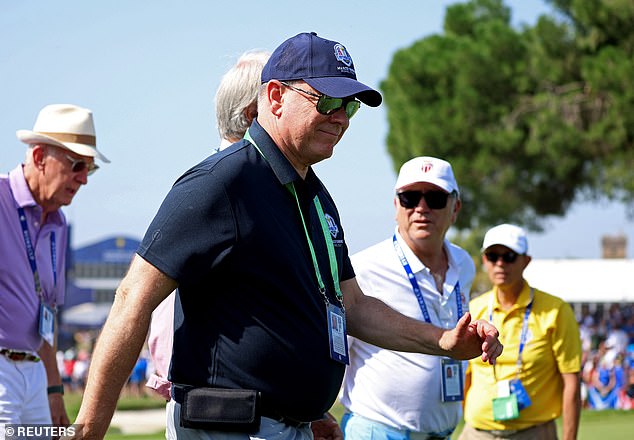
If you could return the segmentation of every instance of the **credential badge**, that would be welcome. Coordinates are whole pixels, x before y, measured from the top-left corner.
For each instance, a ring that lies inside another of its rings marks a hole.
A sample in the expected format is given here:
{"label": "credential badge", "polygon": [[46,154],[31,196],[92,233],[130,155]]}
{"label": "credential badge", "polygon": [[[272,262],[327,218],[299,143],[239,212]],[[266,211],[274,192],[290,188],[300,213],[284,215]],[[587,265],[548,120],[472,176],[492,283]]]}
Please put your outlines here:
{"label": "credential badge", "polygon": [[342,44],[338,43],[334,46],[334,52],[337,60],[341,62],[347,66],[348,67],[350,67],[352,63],[352,60],[346,49]]}

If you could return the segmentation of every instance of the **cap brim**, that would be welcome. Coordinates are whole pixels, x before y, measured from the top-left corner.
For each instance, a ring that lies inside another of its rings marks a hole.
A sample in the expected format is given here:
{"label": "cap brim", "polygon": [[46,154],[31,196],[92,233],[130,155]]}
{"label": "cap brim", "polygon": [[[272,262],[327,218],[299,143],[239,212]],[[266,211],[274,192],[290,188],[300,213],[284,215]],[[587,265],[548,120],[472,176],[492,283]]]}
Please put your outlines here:
{"label": "cap brim", "polygon": [[82,144],[66,142],[61,142],[56,139],[49,136],[38,133],[28,130],[18,130],[16,133],[17,138],[22,142],[30,145],[39,143],[51,145],[70,150],[80,155],[90,157],[95,157],[106,163],[110,163],[110,161],[100,152],[94,146]]}
{"label": "cap brim", "polygon": [[342,98],[350,96],[356,96],[362,102],[371,107],[378,107],[382,102],[382,97],[379,92],[360,82],[351,78],[343,77],[321,77],[319,78],[314,78],[302,79],[308,84],[319,92],[332,97],[338,98]]}

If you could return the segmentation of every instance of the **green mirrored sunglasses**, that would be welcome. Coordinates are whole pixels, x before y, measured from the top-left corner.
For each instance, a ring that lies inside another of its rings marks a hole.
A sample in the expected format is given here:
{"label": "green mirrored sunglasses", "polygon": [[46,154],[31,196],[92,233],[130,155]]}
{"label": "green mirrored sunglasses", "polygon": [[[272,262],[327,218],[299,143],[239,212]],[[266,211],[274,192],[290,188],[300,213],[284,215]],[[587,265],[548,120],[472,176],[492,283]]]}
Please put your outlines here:
{"label": "green mirrored sunglasses", "polygon": [[284,81],[280,81],[281,84],[295,91],[317,98],[316,109],[320,114],[327,115],[331,115],[343,107],[346,114],[349,119],[353,117],[359,109],[361,104],[357,99],[348,97],[346,98],[335,98],[323,94],[319,95],[303,89],[294,86]]}

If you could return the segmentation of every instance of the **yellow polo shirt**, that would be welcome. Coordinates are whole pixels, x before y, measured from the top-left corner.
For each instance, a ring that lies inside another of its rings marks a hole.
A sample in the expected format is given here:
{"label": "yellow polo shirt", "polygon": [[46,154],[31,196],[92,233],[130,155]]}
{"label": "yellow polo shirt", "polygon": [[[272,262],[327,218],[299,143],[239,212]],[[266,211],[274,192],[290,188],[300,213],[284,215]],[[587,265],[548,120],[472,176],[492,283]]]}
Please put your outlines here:
{"label": "yellow polo shirt", "polygon": [[[528,321],[527,341],[522,354],[523,366],[519,377],[532,401],[530,406],[521,410],[518,418],[499,422],[493,420],[492,399],[497,397],[497,388],[492,365],[483,362],[479,357],[470,361],[467,373],[471,375],[470,384],[466,390],[464,415],[465,421],[475,428],[489,430],[510,430],[523,429],[555,419],[561,415],[563,382],[561,373],[579,373],[581,362],[581,346],[578,326],[572,308],[560,298],[534,289],[534,300]],[[495,366],[497,380],[512,380],[516,375],[520,338],[526,308],[530,301],[530,288],[525,281],[517,302],[509,311],[502,310],[497,300],[496,288],[470,301],[469,309],[474,319],[489,319],[489,304],[493,297],[492,320],[499,332],[504,349]]]}

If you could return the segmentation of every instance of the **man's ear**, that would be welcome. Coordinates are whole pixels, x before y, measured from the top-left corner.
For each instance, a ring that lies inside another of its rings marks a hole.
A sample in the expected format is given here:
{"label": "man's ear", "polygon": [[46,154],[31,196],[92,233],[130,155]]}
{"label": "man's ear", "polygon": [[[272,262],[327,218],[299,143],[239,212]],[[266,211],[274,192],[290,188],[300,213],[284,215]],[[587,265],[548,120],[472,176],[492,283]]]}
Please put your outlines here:
{"label": "man's ear", "polygon": [[457,217],[462,205],[461,200],[458,196],[455,200],[453,207],[453,210],[451,224],[455,224]]}
{"label": "man's ear", "polygon": [[528,255],[525,255],[524,257],[524,261],[523,266],[524,264],[524,270],[532,260],[532,257]]}
{"label": "man's ear", "polygon": [[271,80],[267,84],[266,90],[271,113],[279,117],[281,114],[281,110],[284,98],[283,97],[282,85],[279,81]]}
{"label": "man's ear", "polygon": [[43,169],[44,165],[44,160],[46,156],[47,150],[47,146],[40,144],[36,144],[32,147],[32,153],[31,151],[33,163],[37,169]]}
{"label": "man's ear", "polygon": [[253,102],[244,109],[243,113],[247,121],[248,121],[250,125],[257,116],[257,102]]}

